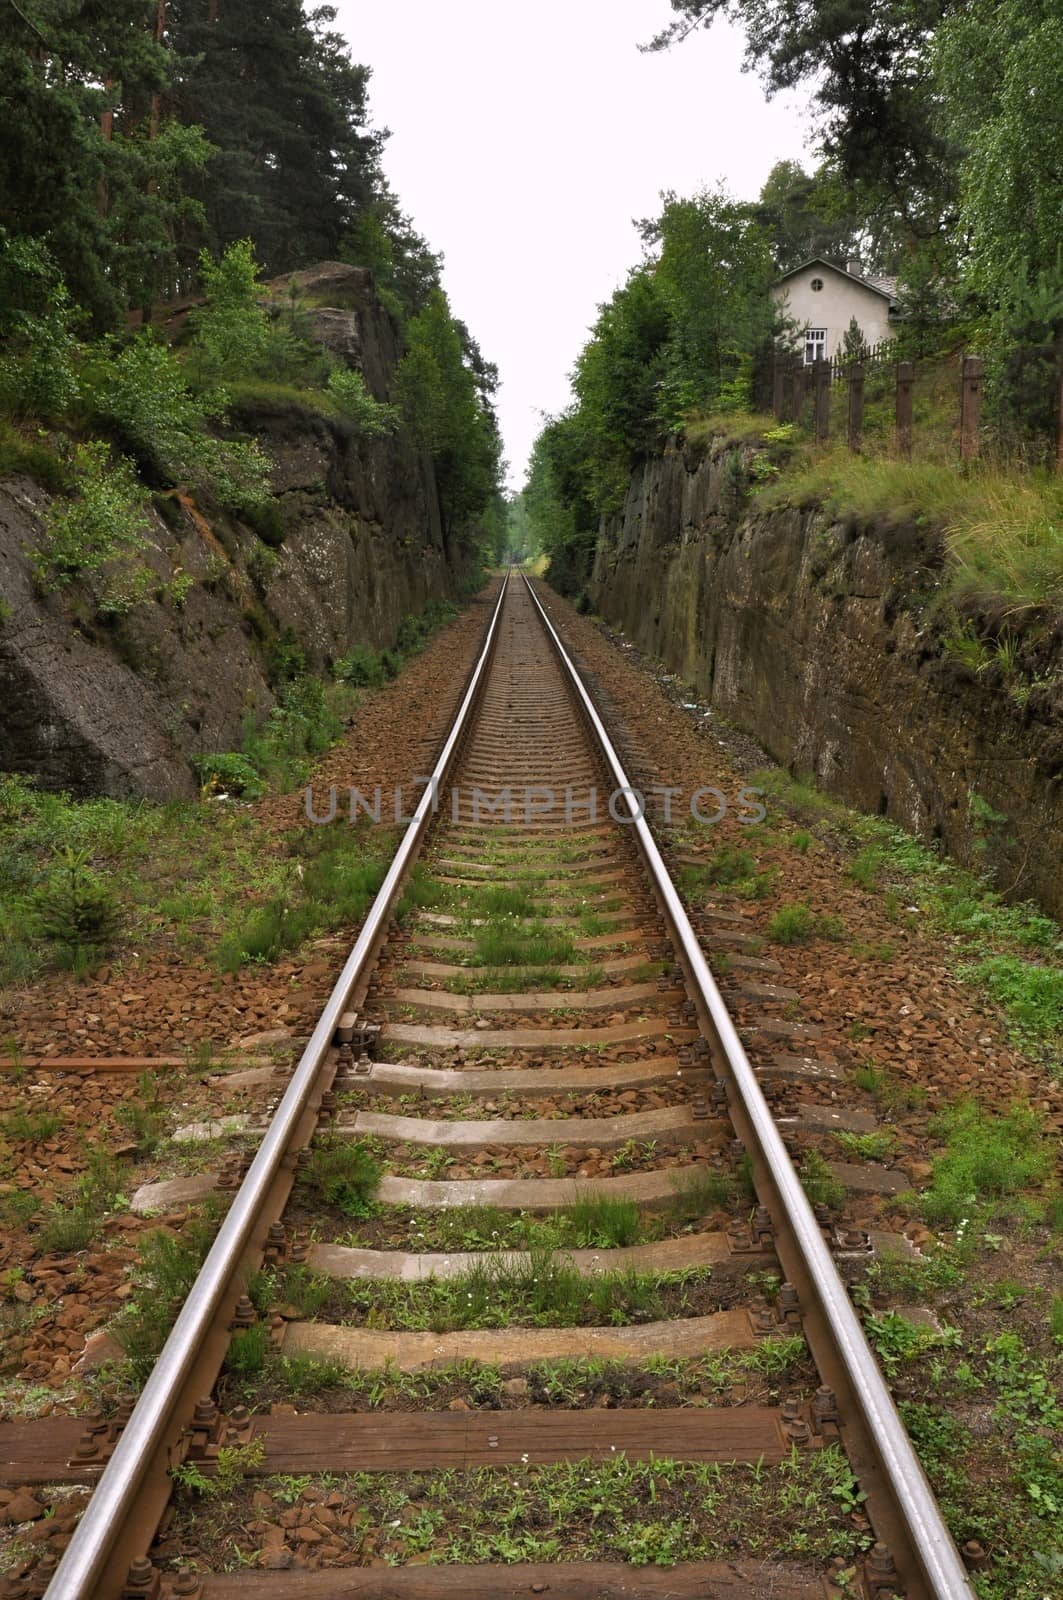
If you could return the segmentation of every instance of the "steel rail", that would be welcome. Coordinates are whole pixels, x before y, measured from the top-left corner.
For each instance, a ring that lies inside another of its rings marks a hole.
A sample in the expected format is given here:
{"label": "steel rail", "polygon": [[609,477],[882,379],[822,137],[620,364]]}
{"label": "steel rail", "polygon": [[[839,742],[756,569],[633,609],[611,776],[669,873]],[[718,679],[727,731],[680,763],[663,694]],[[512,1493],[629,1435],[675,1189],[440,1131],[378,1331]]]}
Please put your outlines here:
{"label": "steel rail", "polygon": [[165,1344],[46,1591],[44,1600],[102,1600],[96,1586],[117,1534],[128,1517],[155,1452],[163,1446],[183,1384],[240,1265],[260,1209],[275,1178],[308,1101],[351,994],[372,959],[391,912],[392,901],[420,845],[459,742],[466,729],[490,657],[509,580],[507,572],[481,650],[459,708],[433,772],[359,934],[242,1183]]}
{"label": "steel rail", "polygon": [[521,574],[600,748],[616,790],[622,792],[651,878],[691,977],[701,997],[782,1206],[786,1221],[829,1324],[832,1340],[860,1409],[894,1502],[901,1515],[911,1545],[933,1600],[975,1600],[973,1587],[877,1363],[742,1044],[645,818],[633,798],[635,792],[591,698],[528,578]]}

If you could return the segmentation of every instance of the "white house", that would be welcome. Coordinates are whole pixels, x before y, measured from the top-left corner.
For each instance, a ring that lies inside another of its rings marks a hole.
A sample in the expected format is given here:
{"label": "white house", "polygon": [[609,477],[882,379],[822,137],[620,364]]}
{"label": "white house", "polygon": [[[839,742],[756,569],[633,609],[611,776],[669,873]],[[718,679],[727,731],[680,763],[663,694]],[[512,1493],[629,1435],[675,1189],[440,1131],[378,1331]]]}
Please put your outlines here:
{"label": "white house", "polygon": [[845,336],[854,316],[868,347],[894,336],[897,278],[863,274],[858,261],[850,260],[844,268],[821,258],[810,259],[782,275],[772,286],[772,297],[781,310],[795,322],[804,336],[804,360],[829,359],[843,349]]}

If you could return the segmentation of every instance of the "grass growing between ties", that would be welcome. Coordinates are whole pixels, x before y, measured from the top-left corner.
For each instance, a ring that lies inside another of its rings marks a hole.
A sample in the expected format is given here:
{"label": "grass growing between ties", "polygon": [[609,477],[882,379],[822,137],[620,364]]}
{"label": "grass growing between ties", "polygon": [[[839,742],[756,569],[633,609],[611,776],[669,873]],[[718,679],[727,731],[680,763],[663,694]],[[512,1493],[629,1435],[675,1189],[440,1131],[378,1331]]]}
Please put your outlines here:
{"label": "grass growing between ties", "polygon": [[365,1248],[394,1248],[422,1252],[452,1252],[457,1251],[611,1249],[646,1243],[691,1232],[716,1212],[724,1213],[753,1195],[744,1171],[737,1175],[697,1170],[677,1176],[674,1199],[662,1210],[649,1212],[632,1201],[593,1192],[571,1206],[545,1214],[505,1211],[488,1205],[420,1211],[376,1204],[356,1229],[343,1234],[337,1242]]}
{"label": "grass growing between ties", "polygon": [[629,1270],[588,1278],[581,1275],[568,1257],[548,1249],[534,1248],[518,1258],[501,1261],[490,1258],[463,1277],[414,1283],[353,1281],[346,1289],[348,1308],[342,1320],[355,1325],[402,1331],[449,1331],[520,1326],[546,1327],[621,1326],[687,1315],[703,1315],[719,1308],[720,1296],[711,1286],[708,1268],[662,1274]]}
{"label": "grass growing between ties", "polygon": [[[408,1474],[357,1474],[327,1481],[356,1512],[341,1536],[363,1564],[517,1563],[527,1561],[594,1560],[669,1567],[690,1560],[801,1559],[820,1564],[835,1556],[854,1557],[861,1546],[847,1523],[846,1504],[856,1492],[851,1472],[840,1450],[830,1447],[820,1452],[794,1453],[779,1467],[628,1460],[621,1452],[607,1460]],[[242,1560],[250,1555],[245,1504],[239,1498],[230,1506],[203,1506],[192,1499],[179,1508],[175,1532],[190,1553],[232,1543]],[[320,1499],[319,1479],[262,1479],[258,1483],[282,1505]]]}
{"label": "grass growing between ties", "polygon": [[288,1356],[276,1351],[268,1352],[260,1370],[252,1376],[230,1370],[224,1382],[223,1403],[262,1407],[277,1399],[295,1396],[309,1410],[414,1411],[425,1408],[440,1410],[456,1399],[469,1409],[517,1409],[527,1406],[587,1409],[607,1403],[625,1407],[668,1408],[690,1403],[728,1404],[738,1387],[749,1403],[778,1404],[786,1394],[813,1392],[817,1376],[802,1336],[789,1336],[765,1339],[749,1350],[725,1350],[694,1359],[673,1360],[650,1356],[642,1367],[593,1357],[535,1363],[514,1380],[493,1364],[473,1361],[408,1373],[392,1367],[379,1370],[357,1369],[302,1353]]}
{"label": "grass growing between ties", "polygon": [[351,1219],[369,1214],[382,1174],[381,1164],[375,1149],[367,1140],[328,1140],[313,1145],[300,1168],[295,1195],[296,1200],[312,1209],[315,1203],[328,1205]]}

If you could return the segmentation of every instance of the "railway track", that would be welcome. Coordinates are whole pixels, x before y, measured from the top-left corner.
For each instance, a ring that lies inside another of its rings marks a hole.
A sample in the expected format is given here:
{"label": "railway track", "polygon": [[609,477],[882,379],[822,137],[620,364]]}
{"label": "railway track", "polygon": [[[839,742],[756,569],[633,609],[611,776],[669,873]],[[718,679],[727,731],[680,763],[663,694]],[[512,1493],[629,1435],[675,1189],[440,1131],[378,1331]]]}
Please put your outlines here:
{"label": "railway track", "polygon": [[[108,1417],[7,1425],[2,1431],[5,1481],[95,1483],[95,1492],[58,1566],[7,1585],[7,1595],[63,1600],[330,1596],[776,1596],[968,1597],[973,1594],[838,1275],[838,1258],[867,1253],[866,1237],[809,1206],[764,1093],[707,966],[702,946],[726,956],[727,976],[783,1036],[801,1032],[770,1015],[788,996],[724,913],[695,935],[597,712],[528,582],[516,574],[503,585],[484,647],[432,779],[301,1061],[282,1081],[267,1067],[243,1075],[261,1110],[186,1134],[224,1136],[230,1154],[222,1169],[136,1197],[142,1210],[229,1191],[223,1224],[135,1408]],[[790,1055],[791,1124],[839,1116],[800,1090],[816,1080],[815,1062]]]}

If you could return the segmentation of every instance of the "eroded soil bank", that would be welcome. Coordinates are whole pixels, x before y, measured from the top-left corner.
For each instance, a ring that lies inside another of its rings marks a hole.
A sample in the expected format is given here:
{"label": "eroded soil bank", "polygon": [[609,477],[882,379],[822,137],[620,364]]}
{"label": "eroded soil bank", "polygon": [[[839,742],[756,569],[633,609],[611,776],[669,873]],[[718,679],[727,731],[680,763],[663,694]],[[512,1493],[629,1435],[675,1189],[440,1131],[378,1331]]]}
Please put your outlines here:
{"label": "eroded soil bank", "polygon": [[588,596],[597,612],[694,687],[793,773],[809,773],[828,791],[870,813],[887,816],[926,838],[938,840],[964,865],[990,870],[1004,893],[1034,899],[1057,918],[1063,911],[1059,842],[1063,828],[1063,644],[1058,621],[1025,613],[1008,619],[1008,630],[1019,639],[1022,672],[1009,678],[996,660],[975,669],[946,644],[956,620],[943,596],[945,550],[939,535],[913,523],[833,517],[820,506],[796,506],[761,514],[750,507],[736,451],[719,444],[706,451],[676,447],[634,473],[623,511],[603,522]]}

